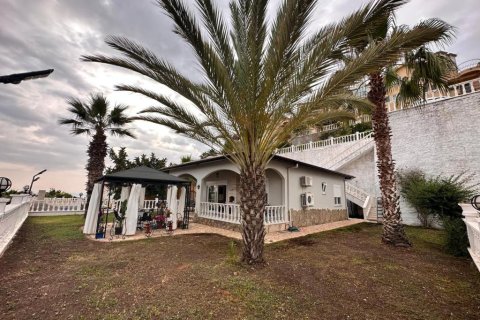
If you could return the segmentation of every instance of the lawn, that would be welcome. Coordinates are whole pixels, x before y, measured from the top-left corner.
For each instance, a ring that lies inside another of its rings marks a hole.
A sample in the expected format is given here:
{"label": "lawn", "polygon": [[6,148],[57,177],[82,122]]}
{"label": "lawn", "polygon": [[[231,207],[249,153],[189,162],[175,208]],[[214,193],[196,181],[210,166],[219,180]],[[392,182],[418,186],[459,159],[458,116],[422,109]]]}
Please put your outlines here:
{"label": "lawn", "polygon": [[148,239],[133,242],[111,243],[98,243],[83,238],[80,228],[83,220],[79,217],[37,217],[28,219],[12,245],[0,260],[0,314],[2,319],[480,319],[480,274],[469,258],[453,258],[442,251],[443,232],[418,228],[407,228],[407,232],[414,245],[411,249],[386,247],[379,242],[381,227],[373,224],[362,224],[265,246],[268,266],[255,270],[241,266],[234,261],[239,244],[218,235],[189,235]]}

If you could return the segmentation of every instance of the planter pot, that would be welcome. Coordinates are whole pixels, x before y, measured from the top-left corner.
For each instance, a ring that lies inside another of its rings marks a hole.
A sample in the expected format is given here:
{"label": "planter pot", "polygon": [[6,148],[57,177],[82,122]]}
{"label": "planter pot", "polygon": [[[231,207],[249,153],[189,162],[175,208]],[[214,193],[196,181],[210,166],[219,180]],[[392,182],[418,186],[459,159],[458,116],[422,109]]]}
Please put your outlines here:
{"label": "planter pot", "polygon": [[103,232],[100,232],[96,233],[95,237],[96,239],[100,239],[105,237],[105,234]]}

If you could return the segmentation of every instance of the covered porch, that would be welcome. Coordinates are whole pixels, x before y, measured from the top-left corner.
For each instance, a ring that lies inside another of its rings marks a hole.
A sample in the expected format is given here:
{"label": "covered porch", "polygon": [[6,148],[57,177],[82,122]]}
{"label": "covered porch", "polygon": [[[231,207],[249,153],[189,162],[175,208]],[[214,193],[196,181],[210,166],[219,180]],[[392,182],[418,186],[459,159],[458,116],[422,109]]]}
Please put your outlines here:
{"label": "covered porch", "polygon": [[[240,196],[240,178],[239,173],[234,170],[223,169],[210,172],[200,179],[199,190],[197,199],[199,200],[195,207],[196,216],[201,219],[205,219],[238,225],[241,225],[241,209],[239,204]],[[287,186],[285,180],[280,172],[270,168],[266,170],[266,178],[267,204],[264,214],[264,222],[265,226],[278,225],[286,225],[290,224],[291,220],[285,203]]]}

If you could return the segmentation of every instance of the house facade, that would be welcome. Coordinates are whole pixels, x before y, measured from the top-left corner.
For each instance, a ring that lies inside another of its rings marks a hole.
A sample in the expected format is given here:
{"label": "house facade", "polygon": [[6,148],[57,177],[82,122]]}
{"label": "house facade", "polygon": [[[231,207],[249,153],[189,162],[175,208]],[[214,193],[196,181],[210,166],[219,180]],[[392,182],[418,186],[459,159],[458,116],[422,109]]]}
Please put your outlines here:
{"label": "house facade", "polygon": [[[267,166],[266,175],[267,206],[265,213],[265,224],[268,231],[284,230],[291,225],[300,227],[348,219],[345,194],[345,180],[353,178],[352,176],[329,170],[313,165],[279,156],[275,156]],[[239,203],[240,197],[240,182],[239,169],[229,160],[223,156],[217,156],[170,167],[164,170],[170,174],[192,181],[192,196],[195,200],[191,205],[194,210],[197,221],[207,224],[232,229],[238,229],[241,222],[241,216]]]}

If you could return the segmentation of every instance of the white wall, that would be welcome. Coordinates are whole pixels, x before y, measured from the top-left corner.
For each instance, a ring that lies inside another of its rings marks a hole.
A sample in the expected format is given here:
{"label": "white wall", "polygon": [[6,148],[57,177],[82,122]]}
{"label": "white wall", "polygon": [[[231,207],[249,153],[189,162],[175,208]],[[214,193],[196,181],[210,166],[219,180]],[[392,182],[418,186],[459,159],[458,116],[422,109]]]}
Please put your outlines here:
{"label": "white wall", "polygon": [[350,180],[350,183],[359,188],[371,194],[372,195],[376,195],[377,189],[374,182],[375,180],[376,171],[374,153],[374,149],[371,149],[355,160],[350,162],[338,169],[338,171],[351,175],[355,177],[354,179]]}
{"label": "white wall", "polygon": [[[443,175],[447,176],[464,172],[478,173],[480,168],[480,149],[477,145],[480,140],[480,92],[436,102],[421,107],[397,111],[390,113],[390,122],[392,130],[392,151],[397,169],[418,168],[431,175]],[[408,224],[418,224],[415,211],[402,200],[401,204],[403,221]],[[480,176],[476,175],[476,181],[480,181]]]}
{"label": "white wall", "polygon": [[[343,176],[334,174],[300,165],[299,168],[291,168],[295,166],[289,162],[273,159],[267,167],[267,175],[271,168],[277,174],[281,175],[282,179],[274,178],[275,184],[270,183],[271,193],[270,197],[274,195],[275,203],[280,202],[279,192],[281,195],[281,199],[287,199],[284,204],[291,209],[298,210],[302,209],[300,201],[300,195],[304,192],[311,192],[314,194],[315,204],[313,208],[326,209],[345,209],[344,179]],[[202,182],[207,176],[210,181],[209,175],[214,172],[220,171],[218,177],[212,178],[212,180],[226,180],[231,173],[223,175],[220,170],[228,170],[239,173],[239,170],[231,163],[227,160],[220,160],[211,162],[187,166],[177,169],[173,169],[168,173],[178,176],[185,174],[192,175],[197,181],[197,186],[200,185],[201,189],[197,191],[196,204],[206,201],[206,192]],[[333,190],[333,185],[340,185],[342,192],[342,204],[339,206],[334,205]],[[305,175],[313,177],[313,187],[302,188],[300,184],[300,177]],[[321,182],[327,182],[327,187],[326,194],[322,195],[321,186]],[[276,183],[281,182],[283,186],[279,188]],[[285,187],[289,182],[290,188]],[[273,199],[270,204],[275,205]],[[237,203],[240,198],[236,197]],[[269,177],[273,177],[272,172]]]}
{"label": "white wall", "polygon": [[[317,170],[304,166],[300,165],[299,168],[289,170],[289,178],[291,189],[290,187],[289,198],[290,208],[294,210],[298,210],[302,209],[301,202],[301,194],[305,192],[311,192],[314,197],[314,206],[309,208],[316,209],[346,209],[344,183],[345,179],[341,176]],[[334,185],[339,185],[341,190],[342,203],[339,205],[334,205],[334,196],[333,191]],[[300,178],[303,176],[310,176],[314,179],[311,187],[302,187],[300,183]],[[327,185],[325,194],[322,193],[321,185],[324,181]]]}

